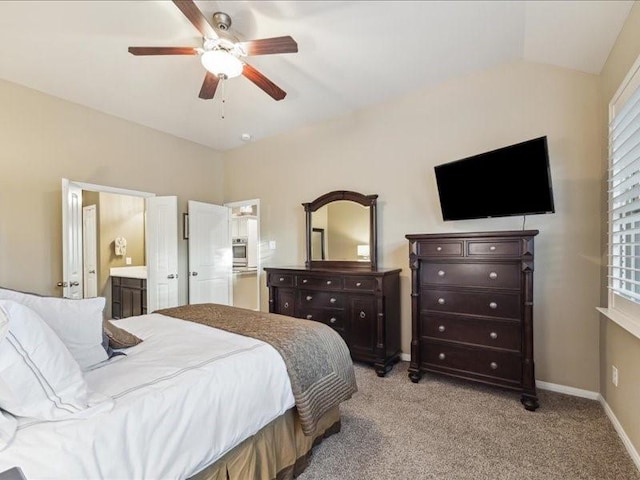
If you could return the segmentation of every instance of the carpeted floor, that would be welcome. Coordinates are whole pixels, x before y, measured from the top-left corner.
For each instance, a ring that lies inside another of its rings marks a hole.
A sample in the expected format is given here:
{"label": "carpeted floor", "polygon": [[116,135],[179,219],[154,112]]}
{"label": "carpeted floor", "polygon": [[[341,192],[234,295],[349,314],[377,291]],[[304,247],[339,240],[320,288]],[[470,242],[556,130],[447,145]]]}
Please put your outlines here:
{"label": "carpeted floor", "polygon": [[424,375],[419,384],[412,383],[407,376],[408,362],[400,362],[387,377],[379,378],[371,367],[355,364],[359,392],[342,406],[342,431],[326,440],[314,449],[311,464],[298,480],[410,480],[433,479],[451,480],[482,479],[547,480],[551,479],[640,480],[640,475],[600,404],[595,401],[539,390],[540,408],[535,412],[528,412],[520,405],[519,394],[432,375]]}

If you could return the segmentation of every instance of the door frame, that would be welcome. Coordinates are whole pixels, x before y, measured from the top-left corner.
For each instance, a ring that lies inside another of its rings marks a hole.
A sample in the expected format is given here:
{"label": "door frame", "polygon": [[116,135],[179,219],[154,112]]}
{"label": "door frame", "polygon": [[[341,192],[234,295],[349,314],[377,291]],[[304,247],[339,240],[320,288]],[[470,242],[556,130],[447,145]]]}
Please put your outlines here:
{"label": "door frame", "polygon": [[[82,191],[89,191],[101,193],[111,193],[145,198],[150,197],[156,197],[155,193],[125,189],[121,188],[95,184],[71,180],[66,178],[62,178],[62,192],[68,191],[69,187],[78,188]],[[75,225],[67,217],[68,207],[65,205],[62,209],[62,230],[64,231],[70,227],[74,229]],[[67,275],[66,260],[67,250],[66,245],[63,245],[63,256],[62,261],[63,265],[62,280],[61,284],[68,282]],[[83,246],[79,245],[79,252],[80,258],[83,258]],[[84,267],[84,258],[82,262]],[[145,238],[146,236],[146,228],[145,230]]]}
{"label": "door frame", "polygon": [[[83,298],[92,298],[97,296],[98,286],[98,275],[99,271],[97,259],[98,259],[98,245],[97,230],[98,226],[97,217],[97,208],[95,204],[82,206],[82,227],[83,249],[82,265],[83,269]],[[87,272],[87,247],[90,241],[93,245],[93,254],[95,262],[93,277],[90,277],[90,272]],[[88,232],[86,226],[87,216],[89,211],[93,211],[93,220],[94,222],[93,229]],[[96,293],[93,297],[87,294],[90,289]]]}
{"label": "door frame", "polygon": [[[257,234],[256,247],[257,250],[256,255],[256,262],[257,266],[256,273],[257,311],[261,311],[261,270],[262,259],[261,250],[262,252],[261,243],[261,222],[260,217],[261,213],[260,200],[259,198],[223,203],[223,205],[231,209],[237,207],[252,205],[256,205]],[[230,223],[232,220],[232,215],[230,215]],[[231,224],[229,227],[231,232]]]}

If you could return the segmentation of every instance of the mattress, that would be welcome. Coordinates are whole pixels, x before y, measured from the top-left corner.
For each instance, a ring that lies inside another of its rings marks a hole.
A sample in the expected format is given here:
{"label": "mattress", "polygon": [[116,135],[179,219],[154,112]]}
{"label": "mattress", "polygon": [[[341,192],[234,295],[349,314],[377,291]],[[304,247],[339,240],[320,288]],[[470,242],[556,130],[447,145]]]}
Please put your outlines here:
{"label": "mattress", "polygon": [[117,325],[142,338],[143,342],[126,350],[126,356],[116,356],[84,375],[90,388],[114,398],[113,410],[86,419],[49,422],[20,419],[18,431],[12,443],[0,453],[0,471],[16,465],[21,467],[29,480],[44,478],[79,479],[186,478],[198,472],[292,407],[294,400],[284,362],[274,348],[264,342],[213,328],[157,314],[150,314],[117,321]]}

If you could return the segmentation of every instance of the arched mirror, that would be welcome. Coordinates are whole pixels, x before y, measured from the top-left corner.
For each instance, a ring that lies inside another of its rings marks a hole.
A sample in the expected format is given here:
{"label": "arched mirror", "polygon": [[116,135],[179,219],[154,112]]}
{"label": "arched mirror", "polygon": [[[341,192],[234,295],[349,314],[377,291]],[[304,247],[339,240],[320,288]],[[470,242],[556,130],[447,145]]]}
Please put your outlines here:
{"label": "arched mirror", "polygon": [[302,204],[306,214],[306,264],[307,268],[320,267],[328,267],[363,268],[375,270],[377,266],[377,251],[376,244],[377,240],[376,209],[377,195],[365,195],[350,191],[333,191],[319,197],[312,202]]}

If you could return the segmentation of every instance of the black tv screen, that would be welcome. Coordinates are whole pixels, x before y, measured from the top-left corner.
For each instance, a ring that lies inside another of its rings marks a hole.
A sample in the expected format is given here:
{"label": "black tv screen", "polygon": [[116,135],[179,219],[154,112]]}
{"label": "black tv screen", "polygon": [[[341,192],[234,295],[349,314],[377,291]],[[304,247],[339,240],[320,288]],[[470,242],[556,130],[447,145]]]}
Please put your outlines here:
{"label": "black tv screen", "polygon": [[444,221],[550,213],[555,213],[548,154],[547,137],[544,136],[434,167],[442,214]]}

